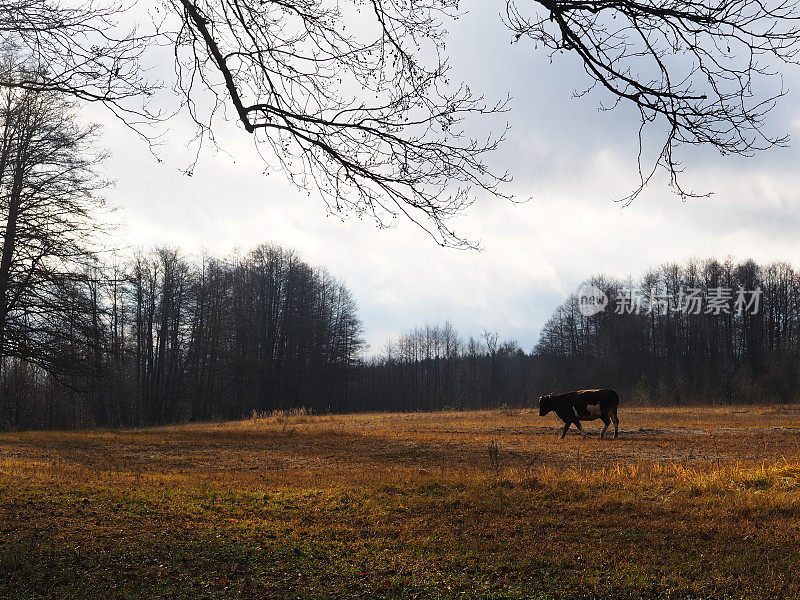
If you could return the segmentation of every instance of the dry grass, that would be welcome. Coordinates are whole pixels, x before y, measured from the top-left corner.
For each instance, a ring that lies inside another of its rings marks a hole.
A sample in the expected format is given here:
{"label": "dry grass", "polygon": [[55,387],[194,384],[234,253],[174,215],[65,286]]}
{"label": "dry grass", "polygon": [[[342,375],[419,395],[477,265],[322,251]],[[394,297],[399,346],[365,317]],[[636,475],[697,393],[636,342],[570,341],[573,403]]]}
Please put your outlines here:
{"label": "dry grass", "polygon": [[0,598],[183,598],[324,597],[749,598],[800,597],[800,576],[795,573],[800,554],[800,408],[773,406],[754,408],[622,409],[620,440],[572,437],[557,441],[557,421],[527,410],[330,416],[314,416],[301,412],[259,415],[239,422],[175,426],[126,431],[0,433]]}

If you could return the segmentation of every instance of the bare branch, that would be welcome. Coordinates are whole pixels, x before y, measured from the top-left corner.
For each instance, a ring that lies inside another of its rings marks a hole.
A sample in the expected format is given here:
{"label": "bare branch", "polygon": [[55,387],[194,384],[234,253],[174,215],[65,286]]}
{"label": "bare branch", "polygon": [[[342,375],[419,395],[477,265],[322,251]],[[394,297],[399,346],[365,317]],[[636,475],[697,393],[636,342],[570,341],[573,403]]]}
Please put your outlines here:
{"label": "bare branch", "polygon": [[[709,4],[703,0],[602,0],[578,1],[538,0],[522,8],[517,0],[507,0],[506,21],[517,41],[524,37],[553,52],[569,51],[580,59],[594,87],[600,85],[616,99],[633,103],[639,110],[641,119],[639,165],[640,185],[621,202],[627,204],[635,200],[660,167],[668,172],[672,186],[682,198],[696,195],[678,183],[682,168],[673,153],[682,144],[713,146],[722,154],[748,155],[787,142],[787,136],[772,137],[766,133],[763,119],[785,92],[781,84],[774,92],[765,92],[759,87],[777,75],[776,64],[796,62],[800,33],[796,1],[786,0],[765,3],[760,0],[723,0]],[[642,131],[651,122],[665,126],[666,135],[659,154],[651,168],[642,167]]]}

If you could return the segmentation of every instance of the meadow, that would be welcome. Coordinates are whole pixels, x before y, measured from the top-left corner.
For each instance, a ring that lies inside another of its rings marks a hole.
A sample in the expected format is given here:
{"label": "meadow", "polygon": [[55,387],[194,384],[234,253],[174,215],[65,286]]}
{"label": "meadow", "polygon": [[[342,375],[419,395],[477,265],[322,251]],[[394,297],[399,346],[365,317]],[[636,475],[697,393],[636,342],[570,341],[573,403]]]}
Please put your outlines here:
{"label": "meadow", "polygon": [[0,433],[0,599],[227,598],[797,598],[800,588],[800,406],[638,408],[622,406],[620,439],[599,440],[599,421],[587,424],[588,440],[571,433],[559,442],[557,417],[540,418],[534,410],[350,415],[267,414],[240,421],[125,430]]}

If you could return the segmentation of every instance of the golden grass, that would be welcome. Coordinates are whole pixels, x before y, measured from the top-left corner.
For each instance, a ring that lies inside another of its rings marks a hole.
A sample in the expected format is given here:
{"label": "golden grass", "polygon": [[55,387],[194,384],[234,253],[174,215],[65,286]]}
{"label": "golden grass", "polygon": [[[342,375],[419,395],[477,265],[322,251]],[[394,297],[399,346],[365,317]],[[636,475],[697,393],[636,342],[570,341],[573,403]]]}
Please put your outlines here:
{"label": "golden grass", "polygon": [[800,594],[800,577],[795,575],[800,527],[800,409],[792,406],[755,407],[623,408],[619,440],[582,439],[573,434],[559,442],[556,417],[541,418],[532,410],[313,416],[304,412],[257,414],[243,421],[161,427],[126,431],[0,433],[0,598],[185,597],[520,597],[590,597],[771,598]]}

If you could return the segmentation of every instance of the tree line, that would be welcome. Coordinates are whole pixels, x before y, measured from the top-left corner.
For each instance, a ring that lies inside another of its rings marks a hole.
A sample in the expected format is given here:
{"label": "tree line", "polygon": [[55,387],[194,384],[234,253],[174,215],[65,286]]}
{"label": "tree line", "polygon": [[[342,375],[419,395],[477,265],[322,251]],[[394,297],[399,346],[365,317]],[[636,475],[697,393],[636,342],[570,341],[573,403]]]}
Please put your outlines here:
{"label": "tree line", "polygon": [[[647,270],[640,278],[619,279],[601,275],[590,278],[557,307],[543,328],[533,349],[527,353],[513,341],[498,342],[497,334],[485,331],[480,338],[461,339],[451,326],[425,325],[389,343],[384,353],[359,366],[362,407],[378,406],[387,410],[431,410],[534,406],[540,394],[598,387],[616,388],[626,402],[653,404],[681,404],[796,402],[800,397],[800,272],[784,261],[761,265],[752,260],[741,261],[709,259],[667,264]],[[587,289],[601,296],[602,302],[595,310],[585,304]]]}
{"label": "tree line", "polygon": [[[240,256],[187,260],[178,250],[166,247],[127,258],[115,257],[104,248],[110,238],[102,218],[108,184],[99,173],[104,154],[95,149],[97,128],[80,123],[75,102],[62,92],[18,86],[0,86],[0,227],[4,236],[0,256],[0,427],[124,426],[240,416],[250,413],[302,406],[314,410],[348,411],[351,370],[361,353],[361,327],[352,295],[343,283],[321,268],[313,268],[291,251],[266,244]],[[0,71],[33,81],[42,75],[33,63],[22,61],[14,51],[0,54]]]}
{"label": "tree line", "polygon": [[52,427],[90,425],[125,426],[218,418],[236,418],[255,412],[304,407],[316,411],[344,411],[348,409],[349,375],[361,351],[361,326],[350,290],[325,270],[312,268],[294,253],[275,246],[262,245],[242,256],[220,259],[205,257],[198,261],[187,261],[176,249],[163,248],[141,254],[107,272],[86,273],[79,277],[88,329],[69,331],[69,350],[61,359],[70,359],[72,369],[55,370],[21,356],[4,356],[2,367],[2,424],[8,427]]}
{"label": "tree line", "polygon": [[[301,409],[317,412],[457,410],[533,406],[539,394],[591,387],[615,387],[628,403],[740,403],[796,401],[800,375],[800,273],[789,264],[708,260],[666,265],[648,271],[638,280],[594,276],[555,310],[530,353],[490,331],[463,338],[449,322],[418,327],[389,341],[382,350],[367,357],[355,301],[346,286],[322,269],[314,269],[289,250],[265,244],[242,256],[188,260],[175,249],[163,248],[144,253],[104,271],[87,272],[74,279],[73,297],[83,298],[64,321],[85,323],[69,331],[69,350],[55,367],[20,356],[5,356],[2,365],[2,426],[7,427],[123,426],[249,416],[254,411]],[[586,285],[606,296],[605,308],[593,314],[584,309]]]}
{"label": "tree line", "polygon": [[710,259],[679,264],[670,263],[647,271],[638,281],[596,277],[586,282],[604,292],[609,306],[596,314],[583,314],[580,293],[573,294],[551,315],[533,352],[542,359],[545,388],[561,389],[585,385],[616,387],[642,401],[673,402],[724,402],[797,401],[800,379],[800,272],[784,261],[760,265],[753,260],[740,261]]}
{"label": "tree line", "polygon": [[[504,406],[533,406],[540,394],[596,387],[616,388],[627,402],[655,404],[793,402],[800,398],[800,272],[784,261],[761,265],[752,260],[741,261],[692,260],[682,265],[671,263],[647,270],[640,278],[619,279],[602,275],[590,278],[554,310],[532,351],[526,352],[513,341],[499,341],[496,333],[484,331],[481,337],[462,339],[450,325],[425,325],[390,342],[382,354],[360,365],[359,406],[395,410],[428,410],[486,408]],[[586,307],[586,288],[599,294],[605,304]]]}
{"label": "tree line", "polygon": [[357,370],[357,392],[354,402],[359,409],[417,411],[479,409],[526,404],[535,393],[535,357],[527,353],[513,340],[500,340],[497,333],[485,330],[479,337],[462,338],[448,321],[442,325],[426,324],[389,341],[382,353],[361,362]]}

